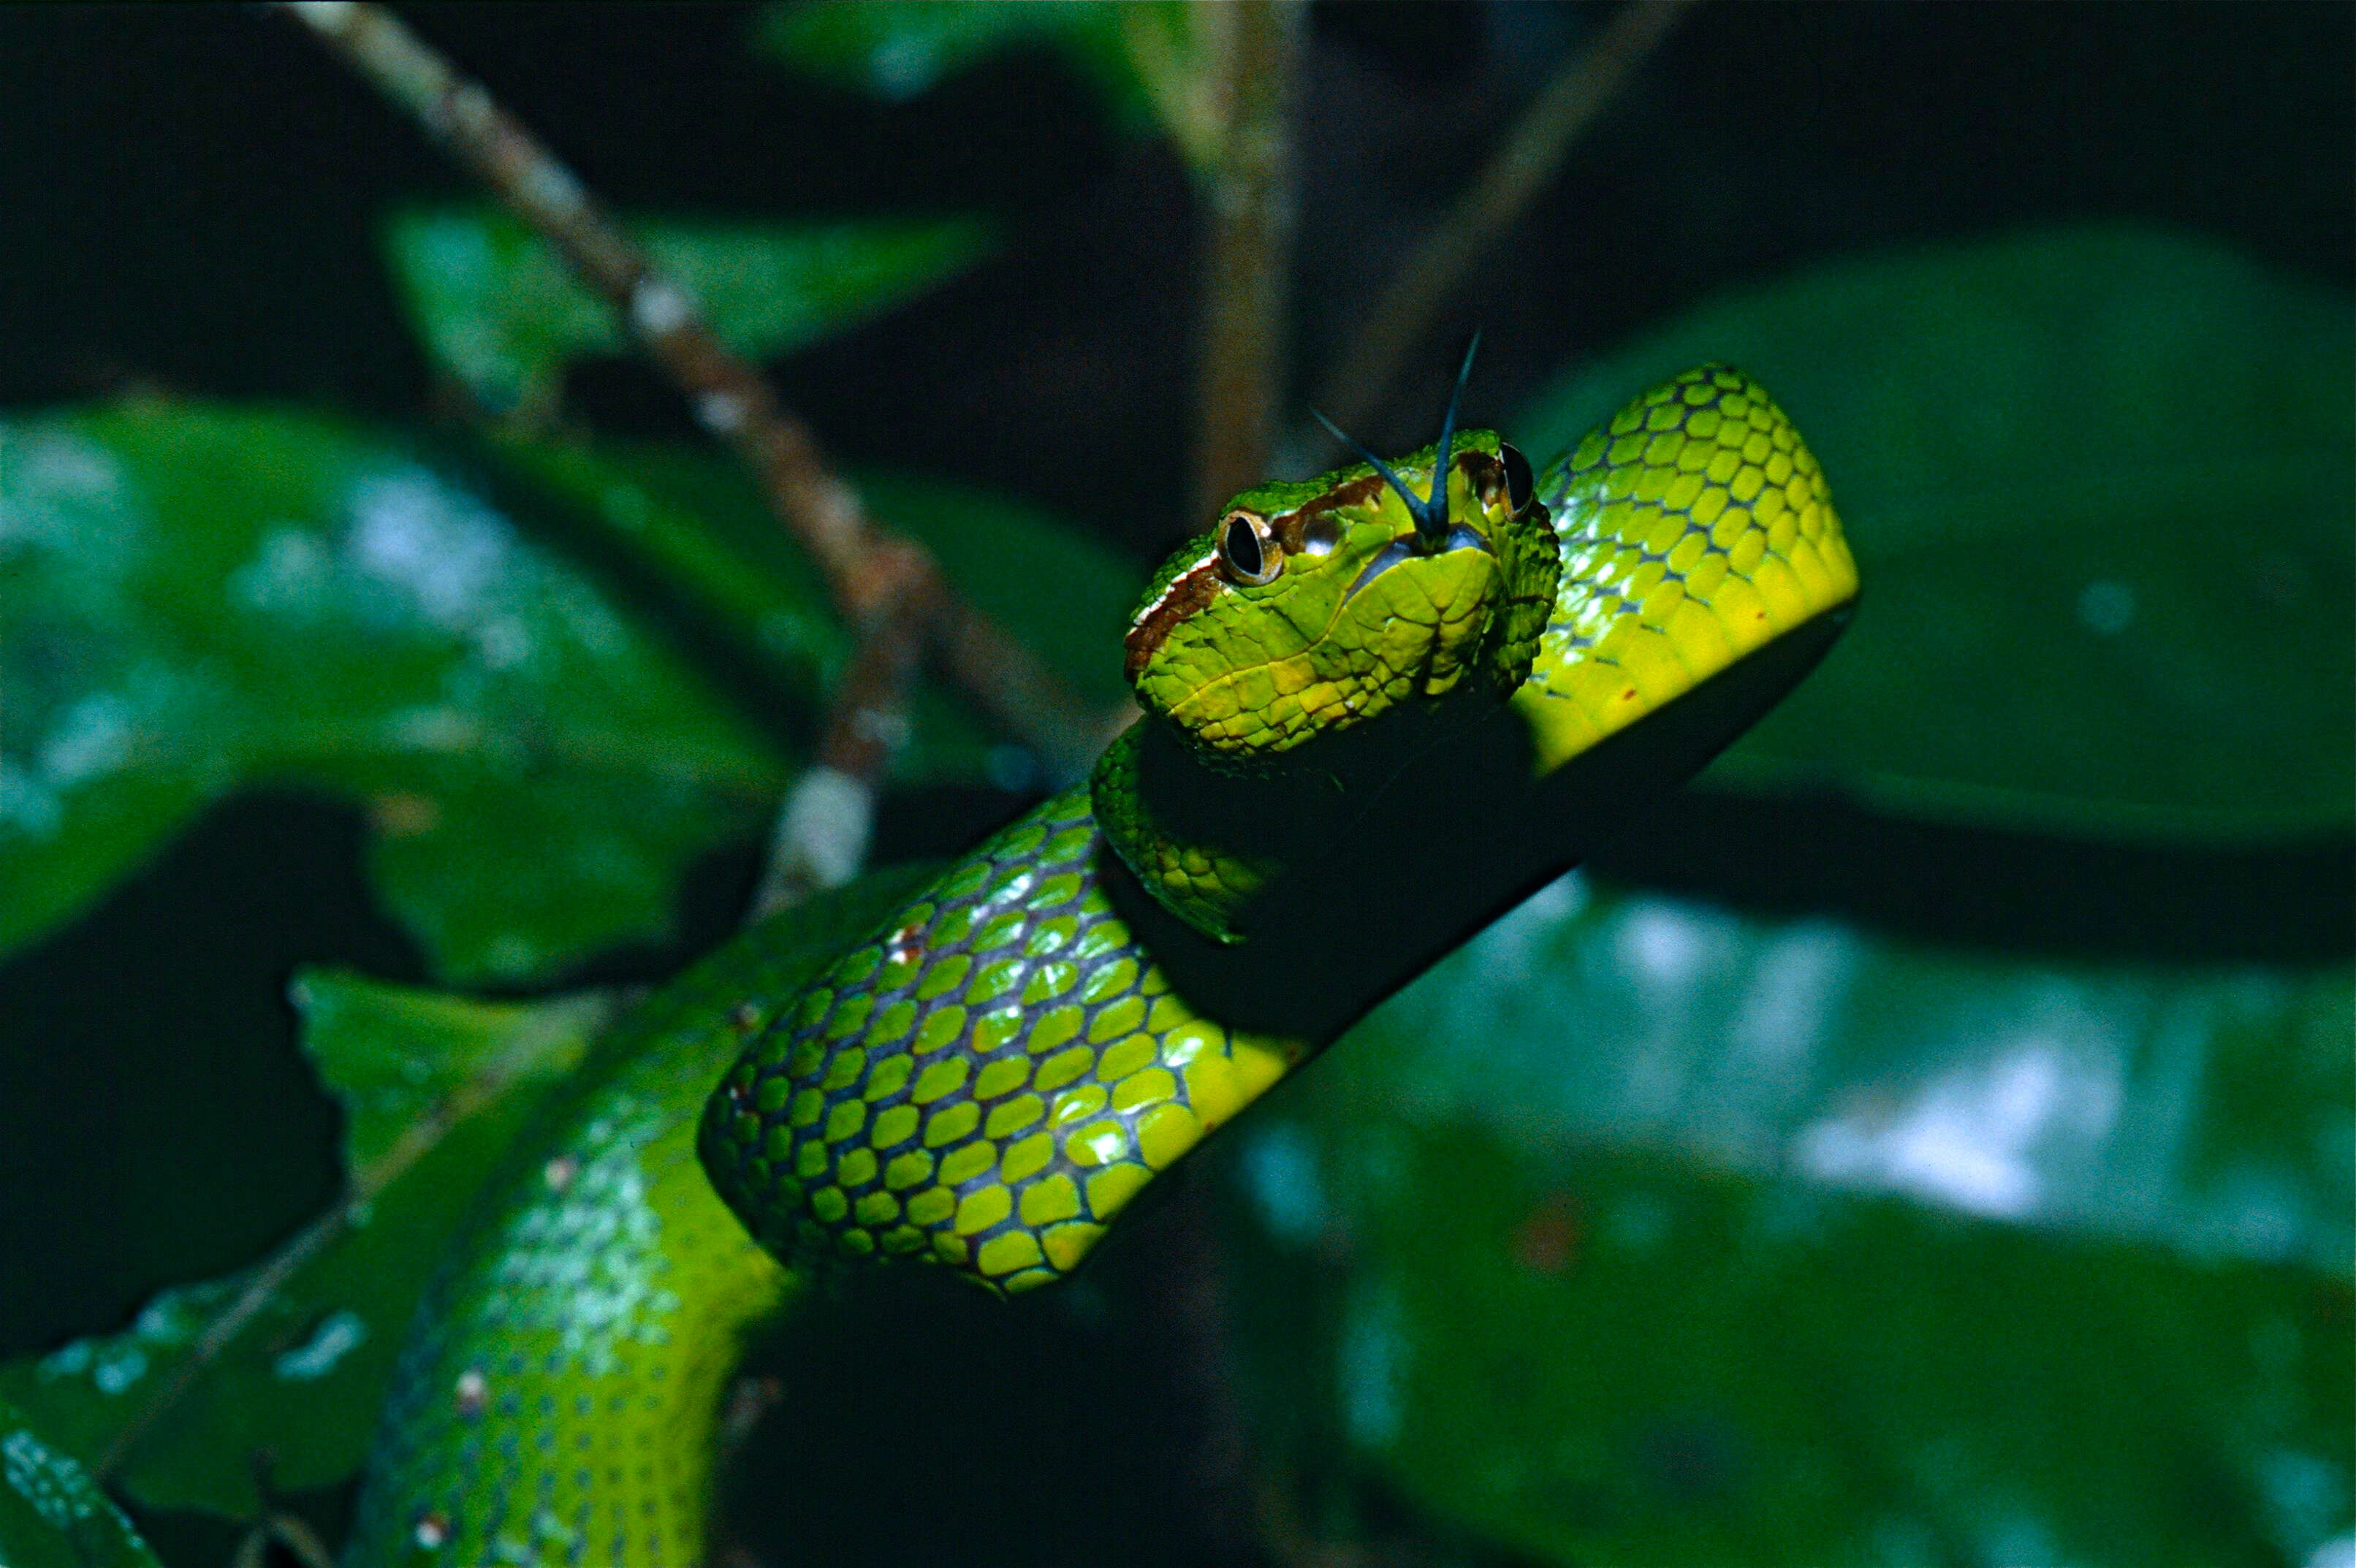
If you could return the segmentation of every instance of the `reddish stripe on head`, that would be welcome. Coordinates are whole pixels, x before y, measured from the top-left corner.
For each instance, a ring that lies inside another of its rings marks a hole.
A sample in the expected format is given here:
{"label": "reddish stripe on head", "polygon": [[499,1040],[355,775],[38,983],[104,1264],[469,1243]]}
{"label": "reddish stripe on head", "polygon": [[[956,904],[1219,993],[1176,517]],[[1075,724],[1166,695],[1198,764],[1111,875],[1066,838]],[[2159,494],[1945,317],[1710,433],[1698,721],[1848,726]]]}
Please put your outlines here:
{"label": "reddish stripe on head", "polygon": [[1217,569],[1215,555],[1206,555],[1203,560],[1173,579],[1157,599],[1137,615],[1124,639],[1125,677],[1133,682],[1144,666],[1179,623],[1210,603],[1226,586]]}

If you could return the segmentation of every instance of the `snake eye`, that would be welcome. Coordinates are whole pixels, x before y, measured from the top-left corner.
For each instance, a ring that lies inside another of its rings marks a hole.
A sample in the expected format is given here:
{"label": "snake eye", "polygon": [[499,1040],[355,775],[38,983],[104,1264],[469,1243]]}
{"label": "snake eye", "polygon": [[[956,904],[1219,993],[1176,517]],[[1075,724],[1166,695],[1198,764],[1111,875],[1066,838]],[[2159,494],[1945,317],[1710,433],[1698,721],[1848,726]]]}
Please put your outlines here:
{"label": "snake eye", "polygon": [[1233,581],[1247,585],[1259,585],[1272,581],[1281,572],[1283,557],[1265,520],[1255,514],[1239,510],[1229,514],[1222,522],[1218,537],[1217,551],[1222,571]]}
{"label": "snake eye", "polygon": [[1500,455],[1505,473],[1509,500],[1513,515],[1518,518],[1527,511],[1534,497],[1535,483],[1532,469],[1526,456],[1510,443],[1500,443]]}

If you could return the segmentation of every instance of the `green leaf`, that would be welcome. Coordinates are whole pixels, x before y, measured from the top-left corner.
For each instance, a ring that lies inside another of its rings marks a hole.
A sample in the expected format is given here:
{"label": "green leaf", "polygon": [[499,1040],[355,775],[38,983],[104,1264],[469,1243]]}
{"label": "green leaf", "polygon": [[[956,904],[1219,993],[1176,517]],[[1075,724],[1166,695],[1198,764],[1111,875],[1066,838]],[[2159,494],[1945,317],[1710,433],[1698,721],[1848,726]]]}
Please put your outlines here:
{"label": "green leaf", "polygon": [[545,975],[600,946],[667,930],[676,875],[696,855],[752,829],[786,782],[784,761],[587,578],[527,539],[467,485],[395,442],[327,418],[199,404],[140,403],[0,423],[0,948],[70,916],[205,805],[250,782],[307,784],[368,805],[376,828],[372,864],[385,899],[447,976],[519,980]]}
{"label": "green leaf", "polygon": [[299,976],[293,992],[306,1051],[347,1115],[344,1156],[350,1197],[253,1270],[163,1291],[123,1333],[76,1341],[46,1356],[0,1364],[0,1412],[12,1398],[147,1507],[193,1509],[244,1519],[262,1509],[255,1460],[265,1456],[272,1488],[294,1491],[344,1481],[364,1460],[396,1359],[420,1298],[468,1213],[499,1213],[498,1194],[512,1182],[541,1182],[547,1149],[613,1111],[616,1093],[679,1150],[691,1147],[697,1104],[674,1093],[680,1082],[712,1083],[742,1045],[733,1010],[748,997],[789,995],[847,935],[868,928],[922,883],[930,868],[904,865],[819,896],[753,927],[616,1020],[616,1000],[591,993],[526,1004],[491,1003],[318,970]]}
{"label": "green leaf", "polygon": [[577,1068],[614,1010],[609,999],[589,995],[530,1004],[490,1004],[316,971],[301,976],[294,988],[306,1050],[348,1115],[345,1160],[351,1197],[254,1270],[163,1291],[123,1333],[76,1341],[45,1357],[0,1364],[0,1398],[14,1398],[82,1453],[99,1457],[142,1504],[250,1517],[262,1507],[253,1457],[268,1454],[271,1485],[285,1490],[328,1485],[348,1477],[363,1458],[402,1337],[442,1248],[529,1115]]}
{"label": "green leaf", "polygon": [[1573,877],[1524,904],[1375,1014],[1221,1154],[1246,1204],[1238,1333],[1264,1434],[1307,1462],[1343,1447],[1434,1513],[1553,1563],[2300,1563],[2350,1531],[2351,1136],[2356,981],[2345,965],[2307,973],[2026,962],[1894,943],[1823,921],[1760,922],[1680,900],[1595,893]]}
{"label": "green leaf", "polygon": [[1558,385],[1519,422],[1533,453],[1564,446],[1640,386],[1705,358],[1736,361],[1761,377],[1793,415],[1823,463],[1860,564],[1865,592],[1858,623],[1825,667],[1705,777],[1726,789],[1832,785],[1893,812],[2040,831],[2235,839],[2347,830],[2356,795],[2356,634],[2348,607],[2356,594],[2356,333],[2347,295],[2265,270],[2208,243],[2131,229],[2078,228],[1845,261],[1705,305]]}
{"label": "green leaf", "polygon": [[[841,331],[921,294],[971,265],[992,243],[987,226],[975,220],[864,219],[856,221],[779,223],[641,221],[630,228],[659,266],[694,296],[720,340],[748,358],[770,358]],[[390,224],[386,248],[399,290],[432,358],[494,411],[553,406],[564,366],[584,356],[619,353],[625,345],[607,304],[579,283],[548,243],[495,208],[462,208],[404,212]]]}
{"label": "green leaf", "polygon": [[987,5],[952,0],[845,0],[841,3],[775,5],[763,8],[755,29],[755,47],[791,69],[835,86],[894,103],[921,96],[943,80],[1009,49],[1055,48],[1094,86],[1119,123],[1133,133],[1160,123],[1194,165],[1201,168],[1212,152],[1212,120],[1202,101],[1200,51],[1193,7],[1165,0],[1001,0]]}
{"label": "green leaf", "polygon": [[33,1430],[23,1412],[0,1397],[0,1563],[14,1568],[159,1568],[156,1559],[132,1525],[76,1458],[53,1447]]}
{"label": "green leaf", "polygon": [[421,1139],[437,1140],[453,1122],[481,1115],[498,1101],[511,1112],[577,1068],[614,1010],[611,1000],[594,992],[528,1004],[488,1003],[445,993],[391,985],[339,971],[310,970],[297,977],[292,995],[304,1024],[303,1047],[345,1114],[344,1164],[354,1192],[369,1202],[417,1159]]}
{"label": "green leaf", "polygon": [[981,612],[1033,650],[1082,698],[1109,711],[1130,697],[1121,668],[1121,638],[1144,575],[1141,569],[1075,526],[1040,509],[955,483],[905,475],[868,472],[858,475],[862,493],[877,517],[927,547],[951,582]]}
{"label": "green leaf", "polygon": [[[853,647],[828,606],[823,583],[735,463],[681,447],[506,436],[493,449],[496,458],[567,516],[592,524],[603,539],[695,600],[699,608],[789,689],[817,694],[828,690]],[[1028,506],[947,481],[871,472],[855,475],[865,502],[878,520],[926,546],[958,591],[1028,647],[1082,698],[1110,711],[1128,695],[1119,665],[1120,639],[1141,572],[1071,523]],[[1020,786],[1032,765],[990,731],[964,696],[935,678],[919,687],[913,737],[894,766],[903,782],[995,782]]]}

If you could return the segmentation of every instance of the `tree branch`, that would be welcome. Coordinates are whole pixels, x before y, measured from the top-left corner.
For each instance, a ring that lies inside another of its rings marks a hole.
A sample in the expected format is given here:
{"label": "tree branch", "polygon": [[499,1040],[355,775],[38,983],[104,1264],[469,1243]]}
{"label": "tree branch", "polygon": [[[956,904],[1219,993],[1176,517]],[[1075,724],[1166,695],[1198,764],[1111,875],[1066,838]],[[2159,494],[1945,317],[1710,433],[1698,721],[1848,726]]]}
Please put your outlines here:
{"label": "tree branch", "polygon": [[1285,393],[1286,302],[1296,211],[1290,123],[1296,70],[1305,29],[1305,6],[1297,0],[1240,0],[1237,4],[1198,7],[1196,15],[1210,35],[1210,52],[1226,122],[1215,161],[1201,185],[1208,213],[1197,407],[1194,520],[1202,526],[1236,493],[1265,479]]}
{"label": "tree branch", "polygon": [[1093,755],[1098,729],[1089,714],[1031,654],[954,596],[926,551],[873,524],[854,490],[833,472],[812,432],[782,405],[759,373],[717,340],[691,292],[656,267],[568,168],[525,126],[392,15],[369,0],[291,0],[283,6],[405,112],[558,251],[587,286],[605,299],[631,336],[691,400],[701,426],[730,446],[755,475],[775,513],[819,563],[840,612],[864,634],[899,605],[923,604],[949,668],[999,720],[1031,743],[1055,777],[1076,776]]}
{"label": "tree branch", "polygon": [[815,764],[793,784],[776,820],[762,876],[746,913],[747,924],[852,879],[862,868],[870,840],[875,787],[911,731],[907,702],[916,672],[926,621],[935,607],[913,596],[892,606],[873,624],[831,695],[828,723]]}
{"label": "tree branch", "polygon": [[[1541,90],[1494,157],[1455,202],[1442,222],[1413,250],[1318,389],[1316,403],[1345,429],[1357,429],[1377,410],[1409,353],[1430,327],[1433,315],[1474,264],[1558,174],[1569,148],[1667,34],[1692,0],[1629,0],[1590,48],[1564,64]],[[1291,436],[1295,451],[1332,455],[1341,451],[1321,427],[1304,426]]]}

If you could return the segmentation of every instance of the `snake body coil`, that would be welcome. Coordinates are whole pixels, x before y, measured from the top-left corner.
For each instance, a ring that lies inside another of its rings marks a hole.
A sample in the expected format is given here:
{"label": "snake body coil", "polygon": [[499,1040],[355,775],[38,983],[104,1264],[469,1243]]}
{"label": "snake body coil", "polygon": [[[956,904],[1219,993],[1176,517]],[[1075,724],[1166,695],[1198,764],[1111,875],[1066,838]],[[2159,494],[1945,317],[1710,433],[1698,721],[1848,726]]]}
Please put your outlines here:
{"label": "snake body coil", "polygon": [[348,1562],[691,1563],[702,1560],[717,1401],[741,1338],[790,1290],[788,1263],[909,1256],[948,1265],[998,1292],[1022,1291],[1069,1274],[1141,1189],[1515,894],[1575,859],[1626,805],[1672,786],[1763,710],[1822,653],[1857,582],[1821,475],[1787,419],[1740,372],[1707,366],[1643,395],[1539,476],[1483,432],[1377,475],[1369,465],[1248,493],[1157,577],[1130,632],[1130,669],[1149,717],[1107,756],[1093,787],[1059,795],[885,910],[824,912],[864,939],[816,946],[810,915],[765,924],[649,1000],[509,1187],[492,1199],[420,1314],[372,1458]]}

